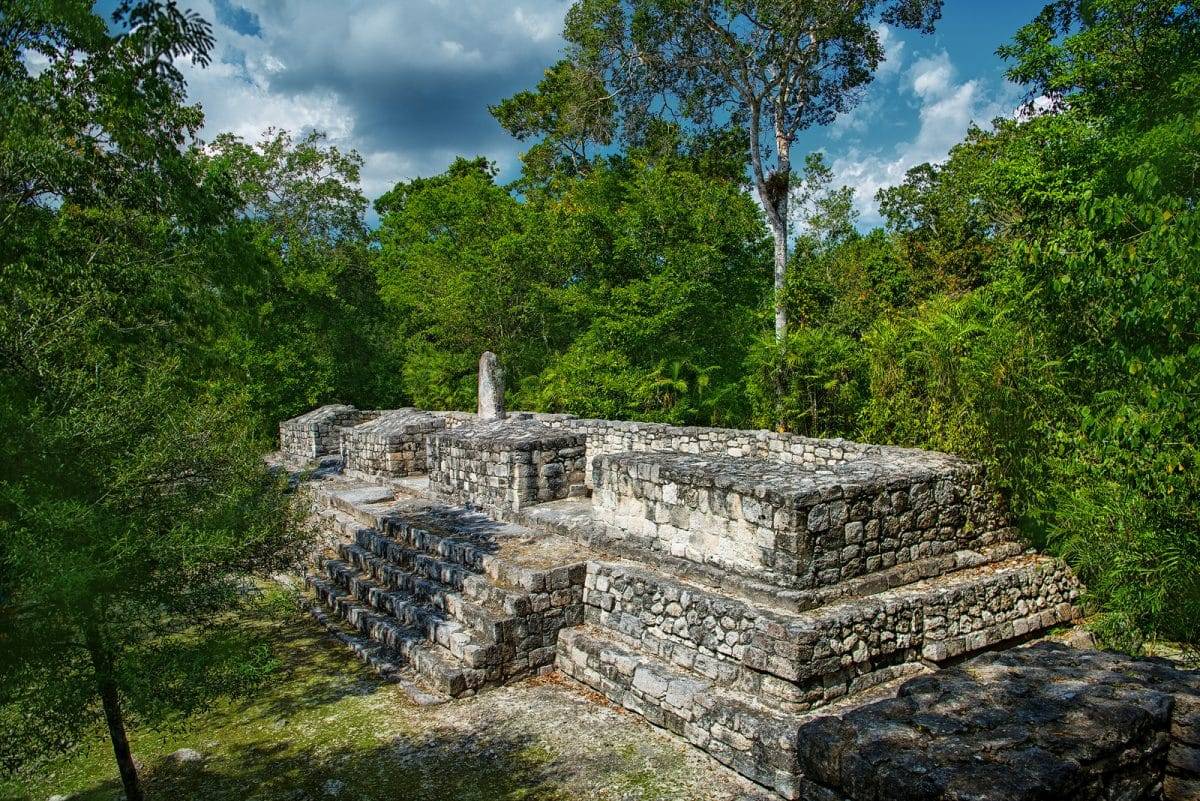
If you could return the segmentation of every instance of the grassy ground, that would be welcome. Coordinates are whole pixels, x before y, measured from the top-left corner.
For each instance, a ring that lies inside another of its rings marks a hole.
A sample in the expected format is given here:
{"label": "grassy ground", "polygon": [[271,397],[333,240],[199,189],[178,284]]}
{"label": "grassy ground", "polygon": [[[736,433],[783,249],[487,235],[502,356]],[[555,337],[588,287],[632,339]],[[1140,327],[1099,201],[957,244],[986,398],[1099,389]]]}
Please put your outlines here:
{"label": "grassy ground", "polygon": [[[415,705],[399,687],[383,682],[329,638],[308,617],[297,614],[249,620],[246,625],[267,638],[285,666],[251,698],[224,702],[169,732],[135,731],[132,743],[150,799],[252,799],[298,801],[305,799],[401,799],[408,801],[531,799],[563,801],[574,799],[732,799],[753,792],[748,785],[654,728],[550,677],[482,693],[476,698],[425,707]],[[21,775],[0,782],[0,799],[47,799],[56,795],[90,801],[112,801],[123,797],[106,738],[98,735],[69,755],[38,764]],[[180,763],[169,755],[185,747],[202,753],[200,761]]]}

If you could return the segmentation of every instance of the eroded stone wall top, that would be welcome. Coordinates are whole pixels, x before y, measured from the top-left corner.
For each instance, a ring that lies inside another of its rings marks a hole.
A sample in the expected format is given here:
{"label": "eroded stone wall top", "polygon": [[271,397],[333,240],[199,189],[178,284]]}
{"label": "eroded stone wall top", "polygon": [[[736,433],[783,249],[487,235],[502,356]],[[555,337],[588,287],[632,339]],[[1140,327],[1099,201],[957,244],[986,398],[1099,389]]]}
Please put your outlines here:
{"label": "eroded stone wall top", "polygon": [[563,429],[555,429],[531,420],[481,422],[433,433],[428,436],[430,492],[440,498],[457,503],[496,510],[515,510],[581,493],[584,487],[585,439],[583,435]]}
{"label": "eroded stone wall top", "polygon": [[1200,672],[1179,670],[1162,660],[1136,660],[1109,652],[1076,650],[1052,643],[982,655],[960,666],[908,681],[895,698],[868,705],[838,717],[824,717],[799,729],[798,756],[812,798],[858,800],[887,798],[976,799],[980,801],[1030,801],[1055,798],[1193,800],[1200,797]]}

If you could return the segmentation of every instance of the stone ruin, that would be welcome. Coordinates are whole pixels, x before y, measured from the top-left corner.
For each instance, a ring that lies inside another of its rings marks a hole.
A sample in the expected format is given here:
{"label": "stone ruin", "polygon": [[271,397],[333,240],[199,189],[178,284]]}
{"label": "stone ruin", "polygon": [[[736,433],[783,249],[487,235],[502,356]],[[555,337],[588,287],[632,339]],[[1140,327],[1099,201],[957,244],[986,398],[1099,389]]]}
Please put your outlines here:
{"label": "stone ruin", "polygon": [[[529,675],[557,671],[706,752],[720,762],[784,798],[851,801],[889,799],[1200,799],[1200,676],[1161,663],[1029,641],[1077,618],[1081,587],[1063,563],[1028,550],[981,466],[947,454],[775,433],[509,413],[493,384],[479,415],[409,409],[368,412],[328,405],[280,425],[283,456],[311,469],[304,484],[330,541],[306,581],[317,599],[312,611],[378,670],[454,698]],[[486,355],[480,367],[493,382],[499,372]]]}

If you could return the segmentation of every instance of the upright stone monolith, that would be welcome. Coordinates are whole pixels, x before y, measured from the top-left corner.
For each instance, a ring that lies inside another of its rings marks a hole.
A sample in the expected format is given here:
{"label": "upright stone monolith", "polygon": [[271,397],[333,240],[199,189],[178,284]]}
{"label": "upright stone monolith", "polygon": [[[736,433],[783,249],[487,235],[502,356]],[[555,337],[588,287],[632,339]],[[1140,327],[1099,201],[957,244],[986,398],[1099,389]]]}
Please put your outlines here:
{"label": "upright stone monolith", "polygon": [[495,354],[490,351],[485,351],[482,356],[479,363],[478,382],[478,417],[482,420],[496,420],[505,418],[503,374]]}

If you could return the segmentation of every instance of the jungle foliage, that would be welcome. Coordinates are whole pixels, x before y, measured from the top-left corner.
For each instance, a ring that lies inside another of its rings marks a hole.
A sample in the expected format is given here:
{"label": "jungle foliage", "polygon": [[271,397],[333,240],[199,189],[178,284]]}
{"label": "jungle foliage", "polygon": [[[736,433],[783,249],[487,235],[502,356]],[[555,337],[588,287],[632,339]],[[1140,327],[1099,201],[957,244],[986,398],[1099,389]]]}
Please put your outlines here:
{"label": "jungle foliage", "polygon": [[[200,109],[189,104],[175,58],[205,62],[212,44],[207,24],[168,2],[121,2],[114,20],[101,19],[85,0],[22,0],[5,4],[0,26],[0,426],[11,457],[0,465],[0,719],[8,733],[0,758],[9,768],[33,751],[70,746],[81,727],[116,706],[130,725],[156,725],[256,680],[272,667],[259,651],[222,631],[221,616],[240,607],[248,579],[286,564],[300,536],[280,487],[260,466],[277,421],[324,402],[471,409],[478,354],[493,349],[507,369],[512,406],[582,415],[786,430],[948,450],[986,461],[1037,545],[1067,557],[1089,585],[1094,624],[1110,643],[1135,650],[1149,638],[1200,641],[1200,490],[1196,450],[1200,393],[1200,11],[1168,0],[1058,0],[999,49],[1030,101],[1019,116],[971,130],[944,163],[920,165],[879,197],[887,225],[866,232],[818,156],[789,176],[792,249],[785,287],[774,291],[774,238],[748,180],[749,138],[733,114],[726,130],[646,116],[634,142],[617,138],[606,107],[578,105],[601,85],[578,64],[553,65],[540,86],[492,109],[505,126],[531,143],[520,178],[506,186],[486,159],[459,158],[443,174],[402,181],[375,202],[379,228],[367,227],[357,154],[332,147],[319,135],[270,131],[257,143],[225,135],[202,147]],[[777,298],[784,302],[789,331],[781,343],[772,328]]]}

